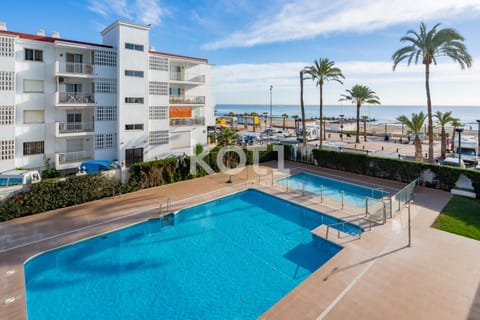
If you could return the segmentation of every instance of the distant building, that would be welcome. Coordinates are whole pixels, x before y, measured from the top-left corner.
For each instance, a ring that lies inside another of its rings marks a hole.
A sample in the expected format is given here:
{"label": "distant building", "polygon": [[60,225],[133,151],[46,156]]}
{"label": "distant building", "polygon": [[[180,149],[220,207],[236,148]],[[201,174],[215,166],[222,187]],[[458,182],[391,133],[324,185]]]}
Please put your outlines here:
{"label": "distant building", "polygon": [[0,172],[17,168],[43,168],[46,158],[58,170],[76,169],[82,161],[93,159],[115,160],[128,166],[136,162],[158,159],[173,155],[192,154],[196,144],[207,145],[207,126],[215,125],[212,68],[206,59],[189,57],[153,51],[149,43],[149,26],[120,21],[116,21],[102,31],[103,45],[63,39],[56,32],[49,38],[42,29],[35,35],[8,31],[5,23],[0,23]]}

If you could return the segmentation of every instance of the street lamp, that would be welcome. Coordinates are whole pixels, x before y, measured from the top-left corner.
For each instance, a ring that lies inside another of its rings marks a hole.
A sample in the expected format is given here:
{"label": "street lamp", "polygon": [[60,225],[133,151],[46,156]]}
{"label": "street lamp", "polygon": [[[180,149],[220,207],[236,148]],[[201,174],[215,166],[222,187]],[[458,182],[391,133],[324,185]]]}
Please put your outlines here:
{"label": "street lamp", "polygon": [[461,164],[461,134],[463,132],[463,128],[457,128],[454,130],[458,133],[459,139],[458,151],[457,154],[458,152],[459,161],[459,165],[460,169],[462,167]]}
{"label": "street lamp", "polygon": [[270,85],[270,128],[272,128],[272,91],[273,87],[274,86]]}
{"label": "street lamp", "polygon": [[340,118],[341,120],[340,125],[340,129],[341,133],[340,134],[341,140],[343,140],[343,121],[344,115],[342,114],[340,114]]}

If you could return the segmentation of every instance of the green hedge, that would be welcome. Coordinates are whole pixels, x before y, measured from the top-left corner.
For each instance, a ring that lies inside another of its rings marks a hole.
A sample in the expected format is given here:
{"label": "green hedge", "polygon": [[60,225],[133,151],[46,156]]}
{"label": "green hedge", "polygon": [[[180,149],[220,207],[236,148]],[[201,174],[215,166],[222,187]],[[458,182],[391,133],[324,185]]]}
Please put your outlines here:
{"label": "green hedge", "polygon": [[313,149],[313,158],[318,166],[350,172],[386,179],[408,183],[420,176],[423,172],[429,169],[435,174],[435,180],[431,183],[426,182],[425,185],[429,187],[450,191],[455,185],[461,173],[469,178],[472,182],[477,198],[480,197],[480,172],[476,170],[458,168],[418,162],[395,159],[374,157],[363,154],[351,152],[340,152],[334,151]]}

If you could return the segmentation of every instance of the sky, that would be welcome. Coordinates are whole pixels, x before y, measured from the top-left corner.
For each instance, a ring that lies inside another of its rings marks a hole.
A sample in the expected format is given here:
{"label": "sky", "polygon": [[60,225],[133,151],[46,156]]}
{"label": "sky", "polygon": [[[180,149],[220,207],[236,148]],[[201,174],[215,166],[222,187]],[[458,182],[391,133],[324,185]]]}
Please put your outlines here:
{"label": "sky", "polygon": [[[393,71],[392,54],[404,45],[399,40],[409,30],[418,30],[420,22],[425,22],[429,28],[439,22],[442,28],[455,28],[465,39],[464,43],[473,59],[473,67],[462,71],[460,66],[447,58],[439,58],[437,65],[432,67],[430,81],[433,106],[480,106],[477,94],[480,86],[480,0],[289,0],[204,0],[65,0],[61,1],[15,0],[1,0],[0,21],[6,22],[8,30],[34,34],[40,29],[44,29],[48,35],[57,30],[62,38],[97,43],[102,43],[100,32],[116,19],[151,25],[150,44],[156,51],[205,58],[214,66],[215,87],[213,91],[217,104],[270,104],[270,86],[272,86],[272,104],[298,105],[300,98],[299,70],[321,58],[329,58],[341,69],[346,78],[343,84],[328,81],[324,86],[324,104],[337,106],[340,95],[357,84],[366,85],[376,93],[383,105],[426,105],[424,66],[402,63]],[[319,90],[310,79],[305,84],[305,104],[317,105],[319,101]]]}

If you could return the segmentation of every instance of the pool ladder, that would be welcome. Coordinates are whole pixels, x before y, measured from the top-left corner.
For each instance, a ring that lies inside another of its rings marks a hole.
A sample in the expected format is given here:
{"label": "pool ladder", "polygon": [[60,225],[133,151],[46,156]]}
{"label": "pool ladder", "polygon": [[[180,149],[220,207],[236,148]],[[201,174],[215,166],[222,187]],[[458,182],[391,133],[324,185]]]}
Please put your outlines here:
{"label": "pool ladder", "polygon": [[165,210],[161,210],[163,209],[163,206],[161,202],[159,206],[159,211],[160,215],[164,213],[169,213],[171,210],[171,199],[169,198],[168,197],[165,205]]}

